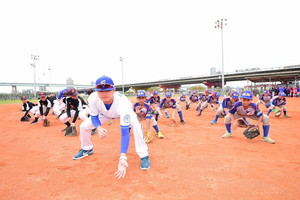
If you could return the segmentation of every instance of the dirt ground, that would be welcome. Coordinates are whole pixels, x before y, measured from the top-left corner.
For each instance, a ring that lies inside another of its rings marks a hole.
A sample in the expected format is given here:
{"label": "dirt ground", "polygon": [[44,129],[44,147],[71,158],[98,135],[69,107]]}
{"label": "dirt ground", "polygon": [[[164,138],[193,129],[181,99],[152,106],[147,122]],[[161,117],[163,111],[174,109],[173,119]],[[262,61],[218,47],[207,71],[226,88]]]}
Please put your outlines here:
{"label": "dirt ground", "polygon": [[[300,139],[299,128],[300,98],[287,98],[287,105],[288,113],[292,118],[276,117],[271,113],[271,124],[270,137],[275,140],[277,144],[270,144],[260,141],[260,137],[248,141],[242,134],[243,128],[233,128],[233,137],[225,139],[221,138],[225,131],[223,119],[219,119],[219,123],[214,125],[209,124],[216,114],[207,108],[200,117],[196,117],[195,105],[189,110],[182,109],[186,124],[175,127],[169,127],[167,118],[159,118],[159,127],[164,135],[164,139],[155,138],[149,145],[151,167],[147,172],[139,169],[140,160],[135,151],[132,135],[128,156],[129,167],[125,179],[117,180],[114,175],[118,165],[120,136],[119,123],[116,119],[112,125],[104,124],[109,131],[109,137],[102,140],[96,135],[91,136],[94,144],[94,155],[78,160],[73,160],[72,156],[76,154],[81,146],[78,136],[72,137],[65,137],[61,131],[64,126],[54,115],[50,115],[51,127],[42,127],[42,123],[31,125],[27,122],[20,122],[19,120],[22,114],[20,110],[22,104],[0,105],[0,112],[2,116],[0,123],[1,131],[0,150],[0,200],[69,200],[122,199],[127,200],[154,199],[167,200],[184,199],[212,199],[233,200],[278,199],[293,200],[300,199]],[[80,119],[76,124],[79,131]],[[262,109],[265,113],[267,109]]]}

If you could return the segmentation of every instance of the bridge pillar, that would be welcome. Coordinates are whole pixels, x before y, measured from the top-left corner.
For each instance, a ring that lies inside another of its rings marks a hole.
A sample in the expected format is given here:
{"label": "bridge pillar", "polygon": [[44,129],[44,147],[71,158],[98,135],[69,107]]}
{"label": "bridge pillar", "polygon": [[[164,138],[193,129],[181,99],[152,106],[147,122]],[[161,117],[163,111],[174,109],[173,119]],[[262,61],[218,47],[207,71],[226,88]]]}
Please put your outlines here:
{"label": "bridge pillar", "polygon": [[168,91],[166,90],[172,88],[176,91],[174,92],[178,92],[178,89],[182,86],[180,85],[159,85],[159,88],[160,86],[163,90],[163,92],[164,92]]}
{"label": "bridge pillar", "polygon": [[12,88],[12,93],[17,93],[17,86],[13,85]]}

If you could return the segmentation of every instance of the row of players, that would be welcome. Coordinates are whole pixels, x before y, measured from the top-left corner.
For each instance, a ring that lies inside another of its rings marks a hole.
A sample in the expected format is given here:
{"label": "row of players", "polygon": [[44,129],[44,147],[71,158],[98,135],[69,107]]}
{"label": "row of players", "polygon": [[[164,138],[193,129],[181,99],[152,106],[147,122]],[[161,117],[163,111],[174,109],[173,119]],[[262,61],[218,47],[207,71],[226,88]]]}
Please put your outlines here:
{"label": "row of players", "polygon": [[[218,118],[226,116],[228,111],[233,107],[235,103],[239,101],[239,96],[238,92],[231,92],[230,97],[224,98],[219,105],[219,99],[220,95],[216,92],[212,93],[210,90],[206,90],[199,98],[196,92],[193,92],[188,101],[184,92],[179,98],[177,102],[172,97],[172,93],[168,92],[165,93],[165,98],[161,99],[158,92],[154,91],[149,99],[147,100],[146,91],[137,91],[137,98],[138,102],[134,104],[133,108],[137,116],[140,121],[147,119],[147,124],[145,141],[150,142],[153,137],[149,128],[151,124],[155,130],[158,138],[164,138],[163,134],[160,132],[157,124],[158,116],[162,116],[162,111],[164,111],[167,118],[169,118],[169,115],[167,111],[168,108],[173,108],[172,116],[171,120],[175,118],[174,113],[174,109],[176,109],[180,119],[181,124],[185,124],[180,106],[178,105],[182,102],[185,102],[187,111],[190,107],[191,103],[197,103],[196,110],[199,110],[198,116],[201,116],[202,112],[209,106],[216,111],[215,119],[211,120],[211,124],[215,124],[218,122]],[[74,127],[78,117],[84,121],[89,116],[87,104],[74,88],[62,90],[58,95],[58,99],[54,100],[54,106],[44,92],[39,94],[40,96],[38,105],[28,102],[27,98],[23,96],[22,98],[23,104],[22,108],[26,116],[31,116],[27,114],[29,111],[35,114],[35,118],[31,123],[32,124],[37,123],[40,116],[42,115],[42,119],[46,119],[52,105],[53,107],[53,111],[66,126],[67,127],[61,131],[66,131],[69,126]],[[278,96],[273,97],[267,89],[260,97],[256,105],[256,109],[259,110],[259,105],[264,104],[266,108],[270,108],[266,114],[268,116],[272,111],[277,112],[276,107],[282,109],[285,117],[288,117],[286,109],[286,96],[284,92],[279,92]],[[247,116],[244,116],[243,119],[247,125],[251,125],[246,119]],[[253,95],[251,92],[251,100]],[[154,114],[155,118],[152,117]]]}
{"label": "row of players", "polygon": [[[146,101],[147,97],[145,91],[138,91],[137,96],[137,101],[134,105],[123,95],[115,91],[114,84],[110,77],[103,76],[96,80],[95,92],[90,93],[85,105],[76,91],[74,88],[67,89],[59,95],[53,106],[54,113],[57,114],[59,119],[69,127],[75,126],[75,122],[78,116],[82,117],[83,121],[80,125],[80,134],[81,148],[77,154],[72,157],[77,160],[93,154],[93,145],[91,141],[92,130],[96,131],[100,138],[105,138],[108,134],[108,130],[102,127],[102,124],[112,119],[120,119],[121,140],[120,157],[116,174],[117,178],[122,178],[125,176],[127,167],[127,154],[130,137],[128,131],[133,130],[136,151],[141,159],[140,169],[145,170],[150,168],[149,156],[144,133],[141,127],[141,120],[148,120],[156,131],[159,138],[163,138],[159,130],[156,118],[162,116],[161,111],[169,109],[173,109],[172,118],[175,118],[174,111],[177,110],[182,125],[186,124],[185,123],[179,103],[184,101],[176,101],[172,98],[172,94],[167,92],[162,100],[156,103],[149,101],[149,106]],[[226,132],[222,137],[227,138],[232,136],[231,127],[233,120],[246,117],[257,121],[258,128],[262,123],[263,133],[262,141],[273,144],[276,142],[269,137],[270,121],[268,114],[273,110],[264,115],[253,101],[253,94],[249,91],[245,91],[240,94],[236,92],[232,92],[229,97],[223,99],[222,103],[218,106],[217,116],[224,114],[228,112],[224,119]],[[51,107],[51,103],[45,93],[41,93],[38,105],[29,102],[26,97],[22,97],[25,118],[31,112],[35,114],[35,119],[30,123],[34,124],[37,123],[39,118],[46,119]],[[286,101],[282,93],[278,97],[274,97],[272,101],[274,107],[277,106],[283,109]],[[210,102],[206,101],[199,107],[199,112],[204,110]],[[212,93],[207,95],[210,96],[219,98],[218,93]],[[189,109],[190,104],[187,104],[185,108]],[[62,109],[65,103],[65,111]],[[86,109],[80,109],[84,107],[86,104]],[[152,94],[151,98],[157,94]],[[268,108],[272,109],[272,105]],[[277,98],[281,100],[274,100]]]}

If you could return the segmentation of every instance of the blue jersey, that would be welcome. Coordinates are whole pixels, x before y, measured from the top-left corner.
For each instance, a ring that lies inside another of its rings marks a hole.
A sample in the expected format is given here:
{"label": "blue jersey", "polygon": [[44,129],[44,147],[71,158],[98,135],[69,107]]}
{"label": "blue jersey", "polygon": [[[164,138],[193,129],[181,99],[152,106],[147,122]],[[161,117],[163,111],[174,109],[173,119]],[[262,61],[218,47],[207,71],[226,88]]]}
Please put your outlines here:
{"label": "blue jersey", "polygon": [[139,107],[139,111],[141,112],[137,113],[137,117],[140,119],[150,119],[152,117],[151,112],[152,110],[148,104],[144,104],[142,107],[139,102],[138,102],[134,104],[133,107],[134,112],[138,111],[137,110],[137,107]]}
{"label": "blue jersey", "polygon": [[148,101],[148,103],[153,104],[159,104],[160,102],[160,96],[154,97],[155,96],[151,96]]}
{"label": "blue jersey", "polygon": [[272,100],[272,105],[277,106],[286,105],[286,98],[280,99],[279,99],[278,95],[276,98],[275,96]]}
{"label": "blue jersey", "polygon": [[267,96],[266,96],[263,94],[258,98],[264,102],[268,102],[272,99],[272,95],[271,94],[267,94]]}
{"label": "blue jersey", "polygon": [[230,97],[226,97],[228,98],[224,98],[222,102],[222,107],[225,108],[231,109],[234,105],[236,102],[232,102],[230,101]]}
{"label": "blue jersey", "polygon": [[250,103],[249,107],[246,109],[242,106],[242,102],[236,102],[233,107],[229,110],[229,113],[233,114],[237,113],[238,115],[245,116],[253,116],[260,117],[264,114],[256,107],[258,106],[254,103]]}
{"label": "blue jersey", "polygon": [[176,109],[176,101],[173,99],[172,99],[168,102],[166,98],[162,99],[162,100],[159,106],[161,108],[171,108]]}
{"label": "blue jersey", "polygon": [[207,100],[208,96],[209,95],[203,94],[199,97],[199,100],[203,102]]}
{"label": "blue jersey", "polygon": [[213,103],[218,104],[218,100],[219,98],[218,97],[214,97],[211,95],[208,96],[206,101],[209,103]]}
{"label": "blue jersey", "polygon": [[186,100],[186,96],[180,96],[179,99],[180,102],[185,102]]}
{"label": "blue jersey", "polygon": [[198,102],[198,95],[191,95],[189,98],[191,102],[196,103],[194,102]]}

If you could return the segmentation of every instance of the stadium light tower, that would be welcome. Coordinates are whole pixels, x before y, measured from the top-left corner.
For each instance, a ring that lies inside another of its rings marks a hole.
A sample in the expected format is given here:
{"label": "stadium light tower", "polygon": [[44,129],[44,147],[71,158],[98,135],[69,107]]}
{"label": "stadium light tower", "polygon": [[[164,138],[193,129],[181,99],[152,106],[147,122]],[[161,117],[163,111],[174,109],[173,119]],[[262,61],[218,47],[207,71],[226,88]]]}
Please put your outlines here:
{"label": "stadium light tower", "polygon": [[224,87],[225,83],[224,78],[224,60],[223,45],[223,29],[225,25],[226,27],[227,23],[227,19],[220,19],[219,21],[218,19],[215,23],[215,28],[218,29],[218,28],[221,29],[221,44],[222,60],[222,96],[224,96]]}
{"label": "stadium light tower", "polygon": [[50,66],[48,66],[49,74],[49,89],[51,92],[51,85],[50,87],[51,83],[51,70],[54,69]]}
{"label": "stadium light tower", "polygon": [[33,60],[33,64],[30,65],[34,68],[34,96],[36,99],[36,60],[39,60],[39,55],[37,55],[31,54],[31,59]]}
{"label": "stadium light tower", "polygon": [[121,56],[120,59],[122,70],[122,88],[123,96],[125,94],[124,91],[124,79],[123,66],[123,59]]}

